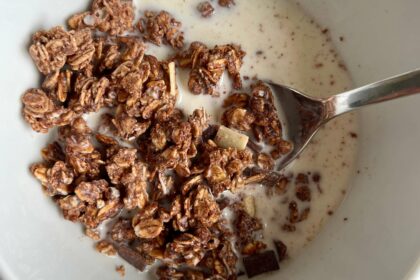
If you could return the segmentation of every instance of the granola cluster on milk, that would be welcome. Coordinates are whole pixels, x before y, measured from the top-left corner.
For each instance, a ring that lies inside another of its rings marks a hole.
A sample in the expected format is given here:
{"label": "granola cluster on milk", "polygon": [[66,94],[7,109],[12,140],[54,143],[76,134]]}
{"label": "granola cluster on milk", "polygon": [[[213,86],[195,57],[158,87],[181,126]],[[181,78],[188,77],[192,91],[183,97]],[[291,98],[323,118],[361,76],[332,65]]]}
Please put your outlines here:
{"label": "granola cluster on milk", "polygon": [[[258,233],[264,227],[255,216],[255,207],[251,197],[244,197],[234,202],[227,202],[220,196],[225,191],[236,192],[248,184],[261,183],[270,193],[283,193],[288,186],[289,179],[273,171],[275,160],[291,150],[291,144],[282,138],[282,127],[277,115],[271,90],[260,82],[253,83],[249,92],[231,93],[225,100],[222,124],[210,124],[206,112],[199,108],[188,116],[175,106],[178,95],[176,80],[176,67],[190,68],[188,86],[192,93],[219,96],[217,86],[224,72],[228,73],[235,91],[243,89],[240,70],[245,53],[240,46],[232,44],[220,45],[212,48],[195,41],[184,50],[184,36],[181,23],[165,11],[146,11],[138,22],[134,23],[134,8],[130,0],[94,0],[89,11],[78,13],[68,20],[68,30],[60,26],[34,33],[29,51],[43,78],[42,86],[27,90],[22,97],[24,118],[34,131],[46,133],[54,128],[58,129],[58,138],[42,150],[43,162],[31,165],[31,171],[40,182],[46,194],[52,197],[66,219],[83,224],[87,236],[97,241],[96,250],[109,256],[119,255],[141,271],[157,261],[161,262],[156,275],[161,279],[236,279],[238,274],[236,249],[242,256],[259,256],[277,264],[275,253],[262,251],[268,246],[260,241]],[[147,54],[146,42],[169,45],[179,51],[176,56],[165,61]],[[289,206],[289,223],[283,226],[290,232],[296,223],[305,219],[310,208],[300,211],[293,200]],[[108,111],[102,115],[102,126],[107,133],[90,128],[83,117],[104,108]],[[302,177],[295,194],[300,201],[309,201],[312,196]],[[227,205],[234,213],[233,232],[221,212]],[[270,153],[263,152],[249,137],[274,147]],[[112,225],[106,236],[101,236],[99,226],[105,222]],[[287,252],[283,245],[277,255],[281,260]],[[203,3],[203,13],[213,13],[208,5]],[[223,6],[233,5],[233,1],[218,1]],[[124,275],[124,267],[118,267],[117,271]],[[248,274],[258,273],[246,267]],[[243,263],[254,263],[248,257]],[[264,271],[276,269],[275,265]]]}

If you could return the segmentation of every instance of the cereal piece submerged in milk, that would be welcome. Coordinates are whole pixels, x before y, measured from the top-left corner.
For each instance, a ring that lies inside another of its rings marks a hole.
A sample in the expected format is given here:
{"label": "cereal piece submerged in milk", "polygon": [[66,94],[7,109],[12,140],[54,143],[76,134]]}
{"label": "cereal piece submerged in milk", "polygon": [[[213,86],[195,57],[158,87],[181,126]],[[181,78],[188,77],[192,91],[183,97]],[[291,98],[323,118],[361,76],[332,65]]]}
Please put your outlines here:
{"label": "cereal piece submerged in milk", "polygon": [[266,248],[267,245],[260,241],[257,237],[257,232],[262,230],[263,226],[261,220],[250,214],[255,214],[255,209],[251,210],[252,206],[249,205],[249,200],[245,200],[244,203],[237,202],[231,206],[233,210],[235,217],[233,223],[234,228],[237,239],[236,244],[236,248],[244,255],[253,255],[257,253]]}
{"label": "cereal piece submerged in milk", "polygon": [[218,0],[218,4],[223,7],[228,7],[228,8],[234,5],[235,5],[235,4],[234,0]]}

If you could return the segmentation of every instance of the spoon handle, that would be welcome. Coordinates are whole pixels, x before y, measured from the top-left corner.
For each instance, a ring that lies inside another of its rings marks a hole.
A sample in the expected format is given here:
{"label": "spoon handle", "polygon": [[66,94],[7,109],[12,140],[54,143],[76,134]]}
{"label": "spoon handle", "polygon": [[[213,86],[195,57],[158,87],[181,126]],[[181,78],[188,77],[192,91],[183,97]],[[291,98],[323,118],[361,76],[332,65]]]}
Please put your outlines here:
{"label": "spoon handle", "polygon": [[361,107],[394,99],[420,93],[420,68],[406,73],[364,86],[333,96],[325,100],[324,103],[327,109],[326,118],[327,120],[337,116]]}

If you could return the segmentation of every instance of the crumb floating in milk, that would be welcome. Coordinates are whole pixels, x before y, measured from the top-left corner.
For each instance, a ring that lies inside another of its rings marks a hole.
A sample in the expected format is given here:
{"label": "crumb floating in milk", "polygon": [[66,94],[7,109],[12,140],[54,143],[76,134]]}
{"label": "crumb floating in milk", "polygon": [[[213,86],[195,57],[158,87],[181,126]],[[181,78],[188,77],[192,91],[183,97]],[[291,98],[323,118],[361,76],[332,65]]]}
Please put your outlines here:
{"label": "crumb floating in milk", "polygon": [[125,267],[122,265],[120,265],[115,268],[115,269],[118,274],[122,277],[126,276],[125,275]]}
{"label": "crumb floating in milk", "polygon": [[[135,7],[144,15],[137,25],[143,36],[134,30],[134,8],[129,1],[111,0],[106,7],[103,0],[94,1],[90,10],[76,15],[69,20],[70,32],[60,27],[37,33],[30,52],[40,71],[47,76],[41,88],[29,90],[22,98],[25,118],[35,131],[45,132],[54,127],[59,126],[59,139],[43,150],[44,163],[32,165],[31,169],[49,195],[55,198],[65,218],[84,225],[88,236],[98,240],[98,225],[117,218],[105,240],[99,242],[97,249],[106,254],[118,254],[139,270],[144,270],[153,263],[171,259],[172,266],[161,265],[156,275],[163,280],[178,277],[206,277],[212,275],[232,279],[236,278],[236,267],[242,257],[249,255],[246,260],[249,276],[273,270],[286,254],[292,258],[316,233],[330,212],[334,210],[345,192],[356,137],[342,145],[341,138],[357,131],[356,127],[338,120],[326,127],[298,160],[280,174],[272,171],[274,160],[287,152],[293,144],[281,138],[282,127],[275,111],[275,101],[254,78],[250,90],[249,77],[262,77],[294,86],[315,94],[331,94],[350,86],[345,67],[333,53],[326,33],[319,29],[295,7],[282,1],[255,2],[247,4],[219,1],[220,5],[231,6],[228,16],[220,12],[210,20],[224,32],[204,32],[204,19],[178,16],[187,8],[192,11],[199,3],[183,4],[174,2],[145,0]],[[215,138],[221,124],[240,130],[249,137],[244,150],[219,147]],[[88,127],[80,117],[108,107],[108,135],[103,135]],[[184,36],[188,42],[205,40],[176,55],[159,55],[156,47],[142,41],[142,37],[156,45],[169,45],[175,49],[182,49]],[[98,36],[95,29],[112,35],[135,32],[126,37],[110,37]],[[261,270],[251,268],[266,258],[271,265]],[[225,219],[228,204],[234,205],[232,220]],[[253,228],[249,236],[243,235],[243,225]],[[254,23],[241,21],[247,14],[256,19]],[[346,157],[346,165],[336,170],[334,161],[343,162]],[[242,37],[238,28],[256,36]],[[323,67],[312,67],[313,57]],[[215,267],[215,261],[224,263],[223,269]],[[121,210],[131,210],[131,215],[121,215]],[[220,198],[228,193],[233,193],[232,199]],[[212,96],[190,95],[190,90],[196,94],[206,93]],[[327,139],[329,144],[316,144]],[[311,49],[303,49],[310,41]],[[175,74],[174,61],[179,64]]]}
{"label": "crumb floating in milk", "polygon": [[215,10],[209,1],[202,1],[204,2],[200,2],[197,6],[197,9],[200,13],[202,17],[207,18],[213,15]]}

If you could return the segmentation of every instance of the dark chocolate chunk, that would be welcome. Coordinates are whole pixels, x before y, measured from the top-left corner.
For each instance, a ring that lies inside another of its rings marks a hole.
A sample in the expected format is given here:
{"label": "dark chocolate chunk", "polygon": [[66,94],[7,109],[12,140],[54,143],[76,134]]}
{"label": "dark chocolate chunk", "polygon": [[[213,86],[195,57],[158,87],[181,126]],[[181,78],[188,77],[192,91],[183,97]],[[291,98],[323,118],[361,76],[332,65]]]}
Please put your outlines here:
{"label": "dark chocolate chunk", "polygon": [[286,257],[287,249],[287,247],[282,241],[278,240],[274,240],[273,242],[275,246],[276,251],[277,251],[279,262],[283,261]]}
{"label": "dark chocolate chunk", "polygon": [[209,127],[203,131],[202,138],[202,140],[203,142],[207,142],[207,140],[212,139],[215,137],[219,128],[219,125],[209,125]]}
{"label": "dark chocolate chunk", "polygon": [[142,255],[137,251],[125,245],[118,245],[117,250],[118,254],[129,263],[139,270],[142,271],[145,269],[146,265],[146,261]]}
{"label": "dark chocolate chunk", "polygon": [[270,250],[264,252],[247,257],[243,258],[244,265],[248,278],[249,278],[268,272],[272,271],[279,270],[279,265],[276,258],[274,251]]}
{"label": "dark chocolate chunk", "polygon": [[244,175],[242,176],[249,177],[263,173],[267,173],[265,171],[258,167],[248,167],[246,168],[245,168],[242,174]]}
{"label": "dark chocolate chunk", "polygon": [[219,205],[219,209],[222,210],[230,205],[230,199],[226,197],[223,197],[221,198],[216,201],[218,204]]}
{"label": "dark chocolate chunk", "polygon": [[251,140],[249,140],[247,144],[247,147],[251,149],[253,151],[258,153],[262,151],[263,149],[264,148],[260,145],[259,145],[255,142]]}

